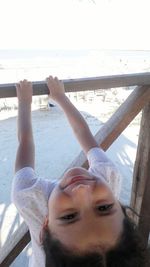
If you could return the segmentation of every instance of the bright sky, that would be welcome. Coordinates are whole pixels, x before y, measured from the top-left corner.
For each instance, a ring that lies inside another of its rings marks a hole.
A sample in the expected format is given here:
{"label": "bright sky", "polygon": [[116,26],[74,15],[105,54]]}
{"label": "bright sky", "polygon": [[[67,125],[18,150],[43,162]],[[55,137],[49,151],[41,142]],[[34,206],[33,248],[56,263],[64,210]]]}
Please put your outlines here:
{"label": "bright sky", "polygon": [[149,13],[150,7],[150,0],[0,0],[0,49],[8,48],[9,49],[65,49],[84,49],[88,48],[103,49],[146,49],[150,50],[150,17]]}

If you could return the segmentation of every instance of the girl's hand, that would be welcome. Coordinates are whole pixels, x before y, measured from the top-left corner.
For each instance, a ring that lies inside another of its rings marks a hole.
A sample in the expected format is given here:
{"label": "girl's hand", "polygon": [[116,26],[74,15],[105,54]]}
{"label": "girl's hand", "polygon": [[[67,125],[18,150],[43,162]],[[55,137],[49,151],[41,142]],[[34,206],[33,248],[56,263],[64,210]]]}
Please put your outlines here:
{"label": "girl's hand", "polygon": [[20,81],[17,85],[16,83],[16,89],[17,95],[19,102],[23,102],[27,104],[27,103],[31,103],[32,101],[32,96],[33,92],[32,83],[26,80],[22,80],[24,81]]}
{"label": "girl's hand", "polygon": [[61,101],[64,97],[65,96],[65,92],[64,85],[62,81],[59,81],[57,77],[53,78],[52,76],[49,76],[46,80],[48,88],[50,93],[50,97],[55,101],[57,102],[61,102]]}

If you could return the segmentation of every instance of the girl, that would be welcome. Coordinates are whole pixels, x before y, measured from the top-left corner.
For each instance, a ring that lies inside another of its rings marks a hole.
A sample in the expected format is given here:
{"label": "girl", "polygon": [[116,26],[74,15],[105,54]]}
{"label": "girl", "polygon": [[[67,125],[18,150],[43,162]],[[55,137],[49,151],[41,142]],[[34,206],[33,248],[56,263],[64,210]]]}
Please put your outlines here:
{"label": "girl", "polygon": [[89,170],[77,167],[68,170],[59,181],[52,182],[38,178],[34,170],[34,159],[35,157],[31,118],[32,88],[32,84],[26,80],[22,81],[16,85],[18,100],[18,134],[19,146],[17,152],[15,168],[15,176],[13,181],[12,194],[12,198],[19,212],[25,220],[28,226],[30,231],[33,251],[30,263],[32,267],[78,266],[91,267],[102,266],[104,267],[109,266],[144,267],[145,252],[142,246],[142,243],[136,227],[127,215],[126,208],[119,201],[119,195],[121,178],[117,170],[111,161],[107,157],[104,151],[100,149],[89,129],[87,124],[79,112],[66,96],[63,83],[56,77],[49,76],[46,80],[50,93],[50,97],[60,105],[66,115],[75,135],[88,159],[89,165]]}

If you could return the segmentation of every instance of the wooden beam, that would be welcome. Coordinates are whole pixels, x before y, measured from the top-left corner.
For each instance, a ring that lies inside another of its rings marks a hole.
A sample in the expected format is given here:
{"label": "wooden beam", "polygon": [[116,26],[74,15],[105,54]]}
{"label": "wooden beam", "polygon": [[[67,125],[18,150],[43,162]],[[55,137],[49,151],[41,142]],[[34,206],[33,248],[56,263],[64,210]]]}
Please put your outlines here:
{"label": "wooden beam", "polygon": [[96,137],[99,143],[104,150],[107,150],[110,146],[126,128],[130,123],[138,114],[150,100],[150,87],[146,86],[141,86],[143,87],[136,87],[135,89],[124,102],[111,117],[105,124],[101,131],[98,132],[100,133],[97,133]]}
{"label": "wooden beam", "polygon": [[134,220],[139,223],[139,229],[142,234],[145,245],[146,246],[147,246],[150,230],[150,103],[145,106],[145,107],[143,111],[140,130],[138,146],[135,164],[134,168],[133,183],[132,187],[131,204],[132,208],[135,209],[137,213],[141,216],[138,220],[138,216],[133,216]]}
{"label": "wooden beam", "polygon": [[[124,102],[111,117],[101,128],[97,133],[95,136],[95,138],[98,144],[106,151],[117,138],[136,116],[144,107],[146,103],[150,102],[150,87],[148,86],[144,86],[142,87],[136,87],[135,89],[128,97]],[[88,167],[86,158],[85,153],[81,152],[70,165],[69,168],[76,166],[82,166],[86,168]]]}
{"label": "wooden beam", "polygon": [[10,265],[15,259],[22,251],[30,241],[30,236],[27,225],[24,223],[21,224],[21,225],[15,232],[11,237],[4,245],[0,250],[0,267],[9,267]]}
{"label": "wooden beam", "polygon": [[[135,86],[150,85],[150,73],[136,73],[134,74],[128,74],[118,75],[106,76],[87,78],[73,79],[63,80],[66,92],[86,91],[88,90],[105,89],[118,87]],[[14,82],[9,84],[1,84],[0,87],[0,98],[15,97],[16,95],[16,91]],[[48,89],[46,85],[45,81],[41,81],[37,82],[33,82],[33,95],[41,95],[48,94]]]}

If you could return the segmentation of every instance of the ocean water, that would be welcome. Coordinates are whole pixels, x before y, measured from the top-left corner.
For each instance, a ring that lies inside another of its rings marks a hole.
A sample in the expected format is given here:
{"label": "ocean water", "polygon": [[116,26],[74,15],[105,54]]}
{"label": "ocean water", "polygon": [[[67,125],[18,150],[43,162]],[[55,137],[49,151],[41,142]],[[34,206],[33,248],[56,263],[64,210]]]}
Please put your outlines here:
{"label": "ocean water", "polygon": [[90,49],[88,50],[0,50],[0,83],[12,83],[22,79],[26,78],[32,81],[41,81],[45,79],[48,75],[52,75],[57,76],[62,79],[66,79],[86,77],[95,77],[104,75],[123,74],[127,73],[150,72],[150,51],[146,51],[116,50],[98,50]]}

